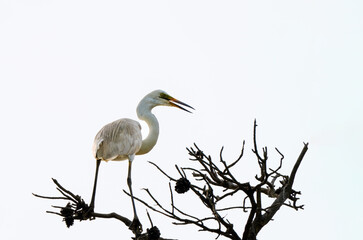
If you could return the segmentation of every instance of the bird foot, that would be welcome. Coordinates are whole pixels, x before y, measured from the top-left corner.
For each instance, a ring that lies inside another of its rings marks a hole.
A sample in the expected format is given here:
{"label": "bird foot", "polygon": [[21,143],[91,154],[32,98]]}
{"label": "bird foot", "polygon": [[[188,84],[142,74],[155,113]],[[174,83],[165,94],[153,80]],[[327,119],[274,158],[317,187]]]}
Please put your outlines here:
{"label": "bird foot", "polygon": [[141,223],[137,217],[135,217],[131,223],[129,227],[130,231],[131,229],[133,233],[137,235],[141,234],[143,229],[142,230],[142,226]]}
{"label": "bird foot", "polygon": [[83,216],[84,220],[89,219],[89,220],[93,220],[96,218],[93,216],[94,210],[94,208],[95,207],[92,206],[88,207],[88,209],[84,212]]}

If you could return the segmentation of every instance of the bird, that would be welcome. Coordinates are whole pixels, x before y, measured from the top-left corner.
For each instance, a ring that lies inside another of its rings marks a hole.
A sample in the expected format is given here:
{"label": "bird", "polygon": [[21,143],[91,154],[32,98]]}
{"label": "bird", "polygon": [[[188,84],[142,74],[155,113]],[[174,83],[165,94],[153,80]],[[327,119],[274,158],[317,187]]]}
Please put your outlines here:
{"label": "bird", "polygon": [[156,116],[152,113],[152,109],[157,106],[166,106],[175,107],[191,113],[191,109],[196,110],[187,104],[172,97],[169,94],[162,90],[155,90],[146,95],[139,103],[136,110],[139,119],[146,122],[149,128],[149,133],[147,137],[142,140],[141,126],[139,122],[128,118],[122,118],[107,124],[99,130],[95,137],[93,144],[92,151],[96,161],[96,168],[92,196],[90,206],[91,211],[94,211],[96,190],[99,168],[101,161],[117,161],[128,160],[128,167],[127,184],[130,192],[132,203],[134,217],[129,227],[133,232],[137,231],[141,228],[141,224],[137,216],[132,189],[131,170],[133,161],[136,155],[141,155],[146,154],[151,151],[157,142],[159,134],[159,124]]}

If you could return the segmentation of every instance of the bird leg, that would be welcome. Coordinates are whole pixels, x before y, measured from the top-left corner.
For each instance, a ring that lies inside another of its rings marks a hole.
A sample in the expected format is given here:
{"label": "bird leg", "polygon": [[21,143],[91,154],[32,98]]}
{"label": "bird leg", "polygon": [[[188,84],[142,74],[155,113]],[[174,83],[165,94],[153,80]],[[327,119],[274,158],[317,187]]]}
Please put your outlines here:
{"label": "bird leg", "polygon": [[98,176],[99,164],[100,166],[101,161],[99,158],[96,162],[96,167],[95,176],[93,190],[90,206],[89,205],[90,209],[89,211],[93,211],[94,210],[95,200],[96,189]]}
{"label": "bird leg", "polygon": [[129,227],[129,229],[133,231],[136,235],[140,234],[142,231],[142,226],[139,220],[137,215],[136,210],[133,193],[132,189],[131,172],[132,162],[134,158],[134,155],[130,155],[129,158],[129,163],[128,172],[127,183],[130,191],[132,203],[134,215],[134,218],[132,222]]}

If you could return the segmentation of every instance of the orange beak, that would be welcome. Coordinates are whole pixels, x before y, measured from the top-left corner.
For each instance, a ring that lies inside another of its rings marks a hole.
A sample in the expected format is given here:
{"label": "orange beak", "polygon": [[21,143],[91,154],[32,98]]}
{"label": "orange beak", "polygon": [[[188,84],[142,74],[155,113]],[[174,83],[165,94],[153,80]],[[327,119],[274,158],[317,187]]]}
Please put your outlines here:
{"label": "orange beak", "polygon": [[184,106],[192,109],[195,110],[194,108],[187,104],[174,98],[170,97],[170,99],[168,99],[171,106],[176,107],[185,111],[186,111],[190,113],[192,113],[192,112],[188,110],[181,106],[179,105],[183,105]]}
{"label": "orange beak", "polygon": [[169,101],[170,106],[176,107],[183,110],[188,112],[191,113],[192,113],[192,112],[188,110],[181,106],[189,107],[188,108],[195,110],[194,108],[185,103],[174,98],[167,94],[164,93],[160,95],[160,97],[168,101]]}

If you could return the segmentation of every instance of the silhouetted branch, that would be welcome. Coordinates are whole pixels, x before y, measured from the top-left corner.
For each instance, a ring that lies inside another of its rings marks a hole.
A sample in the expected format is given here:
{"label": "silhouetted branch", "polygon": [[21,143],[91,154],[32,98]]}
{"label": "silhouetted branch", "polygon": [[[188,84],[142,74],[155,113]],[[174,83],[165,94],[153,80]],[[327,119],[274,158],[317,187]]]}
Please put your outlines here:
{"label": "silhouetted branch", "polygon": [[[131,225],[132,221],[126,217],[120,215],[114,212],[108,213],[100,213],[94,212],[84,200],[78,195],[74,194],[70,191],[63,187],[56,179],[52,179],[54,183],[57,187],[56,189],[61,193],[62,197],[55,197],[45,196],[33,193],[34,196],[40,198],[54,200],[63,200],[70,201],[64,207],[56,206],[51,206],[56,209],[60,209],[60,212],[48,211],[46,212],[55,215],[62,216],[68,228],[73,225],[75,220],[83,221],[84,220],[93,220],[97,218],[112,218],[120,221],[128,227]],[[149,215],[150,224],[153,226],[144,233],[135,236],[134,240],[172,240],[160,237],[160,232],[157,227],[152,225],[152,221]]]}
{"label": "silhouetted branch", "polygon": [[[169,180],[170,204],[166,208],[148,188],[144,189],[149,197],[148,201],[134,196],[134,199],[143,204],[146,208],[158,213],[172,220],[174,225],[195,225],[199,230],[214,233],[217,237],[222,236],[234,240],[256,240],[257,235],[265,225],[269,223],[283,205],[296,210],[303,209],[304,205],[298,205],[300,191],[293,190],[293,184],[300,165],[308,149],[308,143],[304,143],[304,146],[289,175],[283,174],[281,170],[286,157],[275,147],[275,151],[279,154],[277,167],[269,167],[270,161],[267,147],[258,148],[257,139],[257,124],[255,120],[253,132],[253,147],[252,152],[256,158],[259,169],[255,177],[254,185],[249,182],[242,182],[238,179],[239,175],[233,175],[240,172],[239,166],[244,155],[245,141],[243,142],[241,151],[237,159],[230,161],[226,160],[223,155],[224,147],[219,151],[219,161],[214,161],[211,156],[206,154],[195,144],[187,150],[193,166],[183,167],[176,166],[176,176],[165,172],[155,163],[149,162]],[[72,226],[75,220],[92,220],[98,218],[112,218],[120,221],[128,227],[132,224],[131,220],[116,213],[97,213],[78,195],[74,194],[59,184],[57,180],[53,179],[57,189],[62,196],[51,197],[34,194],[38,198],[53,200],[64,200],[68,201],[65,207],[51,206],[60,211],[46,211],[49,213],[61,216],[68,227]],[[194,194],[199,200],[202,207],[208,210],[208,215],[199,217],[199,211],[193,212],[187,211],[177,206],[174,200],[175,195],[174,191],[178,194]],[[147,212],[151,227],[143,233],[139,234],[133,231],[135,235],[134,240],[154,240],[161,239],[159,229],[153,225],[149,212]],[[239,221],[235,223],[228,217],[233,214],[225,214],[236,209],[242,209],[241,213],[249,214],[243,227]],[[232,198],[239,198],[239,204],[234,205],[226,204]],[[267,204],[263,201],[266,197],[274,199],[272,204]],[[130,197],[130,193],[123,191]],[[174,189],[171,184],[175,184]]]}
{"label": "silhouetted branch", "polygon": [[[145,201],[137,198],[135,198],[147,207],[174,220],[174,224],[181,225],[192,224],[197,226],[202,231],[208,231],[217,234],[217,238],[222,235],[227,238],[235,240],[255,240],[258,233],[272,218],[281,206],[286,206],[296,209],[294,210],[303,209],[303,205],[297,205],[299,191],[292,190],[292,185],[294,181],[297,170],[307,150],[307,143],[305,146],[289,176],[280,173],[285,156],[275,147],[276,152],[280,155],[279,164],[276,168],[272,168],[268,167],[268,150],[266,146],[262,148],[261,154],[257,143],[257,124],[255,120],[254,124],[253,145],[252,152],[255,154],[260,171],[259,175],[256,175],[257,184],[253,186],[249,182],[241,183],[232,173],[231,169],[237,167],[244,154],[245,140],[240,154],[236,160],[229,164],[223,157],[224,146],[220,149],[219,159],[220,165],[212,160],[211,156],[206,155],[195,143],[193,147],[187,148],[191,162],[199,164],[199,168],[195,167],[188,167],[176,168],[181,178],[173,177],[169,174],[165,173],[156,163],[150,163],[155,167],[172,182],[176,183],[175,190],[179,193],[178,189],[184,189],[180,184],[184,178],[188,183],[188,187],[200,200],[204,207],[210,210],[210,216],[201,217],[186,212],[175,206],[173,194],[169,183],[172,210],[167,210],[147,188],[146,191],[157,208],[153,207]],[[242,235],[237,233],[240,227],[236,227],[225,215],[223,218],[219,212],[240,209],[249,214]],[[241,201],[243,205],[219,208],[216,206],[238,193],[242,191],[245,195]],[[266,195],[270,198],[275,198],[275,200],[270,206],[263,206],[263,200],[262,195]],[[221,195],[217,195],[219,188],[224,193]],[[212,223],[217,223],[217,228],[211,227]],[[195,183],[190,183],[191,178]],[[191,175],[185,173],[185,171],[191,173]],[[276,184],[279,178],[279,185]]]}

